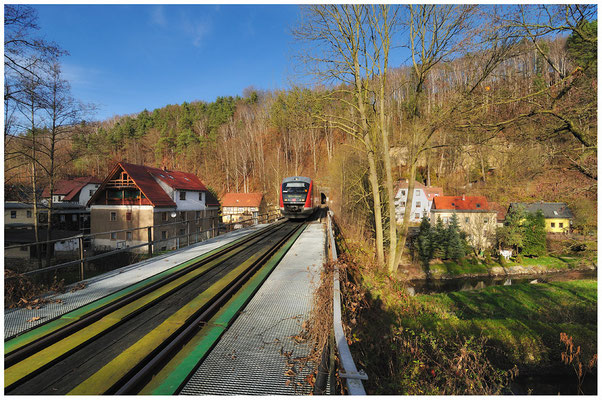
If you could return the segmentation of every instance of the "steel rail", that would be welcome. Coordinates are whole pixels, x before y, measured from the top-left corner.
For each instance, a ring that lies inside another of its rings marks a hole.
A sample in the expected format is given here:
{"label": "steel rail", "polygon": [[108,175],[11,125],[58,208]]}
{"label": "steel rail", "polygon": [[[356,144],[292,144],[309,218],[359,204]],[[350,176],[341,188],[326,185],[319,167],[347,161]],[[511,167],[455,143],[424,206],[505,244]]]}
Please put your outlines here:
{"label": "steel rail", "polygon": [[332,226],[332,211],[328,211],[328,233],[331,252],[331,260],[335,262],[333,286],[333,317],[334,333],[338,352],[340,357],[340,361],[343,371],[339,372],[339,376],[345,379],[348,393],[352,395],[367,395],[361,381],[369,378],[362,370],[358,371],[353,360],[342,325],[341,294],[339,275],[339,269],[336,263],[338,259]]}
{"label": "steel rail", "polygon": [[[261,240],[261,235],[270,234],[282,227],[282,223],[265,228],[251,235],[245,237],[220,249],[211,254],[200,256],[200,260],[179,270],[156,282],[152,282],[152,276],[149,284],[112,302],[104,305],[70,323],[70,318],[63,319],[68,324],[53,331],[5,355],[5,368],[9,367],[49,346],[79,330],[99,320],[103,317],[175,280],[198,268],[237,250],[256,239]],[[170,291],[147,305],[151,306],[174,291]],[[145,310],[146,306],[130,316],[131,317]],[[34,328],[36,330],[42,329],[46,324]],[[78,310],[74,310],[63,317],[73,313]],[[208,270],[199,275],[204,275]],[[103,300],[99,298],[96,302]],[[170,269],[178,268],[177,266]]]}
{"label": "steel rail", "polygon": [[112,394],[121,395],[136,394],[148,381],[158,369],[171,359],[178,349],[185,345],[196,332],[201,329],[203,323],[207,322],[228,300],[231,296],[239,290],[250,277],[254,274],[272,257],[273,257],[282,246],[301,229],[306,225],[302,223],[281,239],[269,249],[242,274],[224,290],[222,294],[197,316],[192,316],[190,321],[186,322],[174,335],[173,339],[168,339],[168,343],[154,356],[148,360],[143,360],[136,368],[138,371],[124,383],[118,383],[105,394]]}

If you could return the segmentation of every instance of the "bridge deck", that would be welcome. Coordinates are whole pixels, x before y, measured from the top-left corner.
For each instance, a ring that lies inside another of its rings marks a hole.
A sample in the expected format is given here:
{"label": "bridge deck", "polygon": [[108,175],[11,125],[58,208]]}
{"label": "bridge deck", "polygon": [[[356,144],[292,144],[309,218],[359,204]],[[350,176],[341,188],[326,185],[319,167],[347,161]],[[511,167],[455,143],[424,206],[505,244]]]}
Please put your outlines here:
{"label": "bridge deck", "polygon": [[29,310],[24,308],[4,309],[4,337],[8,338],[89,303],[180,264],[206,253],[266,226],[265,224],[234,231],[160,256],[127,266],[115,270],[84,281],[86,287],[72,292],[68,290],[64,293],[48,296],[48,300],[60,300],[60,302],[51,302],[44,304],[41,308]]}
{"label": "bridge deck", "polygon": [[309,225],[282,260],[233,324],[223,336],[203,363],[182,390],[181,394],[194,395],[204,394],[275,395],[309,394],[311,387],[303,380],[311,371],[309,366],[303,367],[304,362],[292,362],[297,358],[306,357],[309,353],[308,346],[303,342],[298,342],[295,338],[302,330],[302,324],[307,318],[311,308],[314,289],[319,282],[321,268],[325,258],[325,235],[323,225],[315,221]]}

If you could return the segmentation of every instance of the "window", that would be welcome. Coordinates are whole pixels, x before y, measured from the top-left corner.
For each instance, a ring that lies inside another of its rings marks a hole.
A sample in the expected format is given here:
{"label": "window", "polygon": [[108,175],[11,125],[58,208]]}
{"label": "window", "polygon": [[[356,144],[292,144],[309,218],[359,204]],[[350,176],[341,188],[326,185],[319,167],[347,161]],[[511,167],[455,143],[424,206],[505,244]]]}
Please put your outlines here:
{"label": "window", "polygon": [[563,228],[563,223],[559,223],[559,228]]}
{"label": "window", "polygon": [[91,190],[93,189],[89,190],[89,195],[92,196],[94,194],[95,190]]}
{"label": "window", "polygon": [[550,224],[553,229],[555,227],[555,223],[554,222],[550,222],[552,223]]}
{"label": "window", "polygon": [[405,201],[403,202],[401,202],[401,207],[405,207],[406,203]]}
{"label": "window", "polygon": [[416,219],[420,219],[420,213],[415,213],[415,217]]}
{"label": "window", "polygon": [[240,207],[239,206],[238,211],[239,213],[243,213],[244,212],[244,208]]}
{"label": "window", "polygon": [[484,218],[484,223],[488,223],[488,218]]}
{"label": "window", "polygon": [[130,241],[132,240],[132,236],[133,236],[131,231],[127,231],[129,232],[126,232],[126,240]]}
{"label": "window", "polygon": [[182,227],[179,231],[179,235],[182,236],[186,235],[186,230],[183,228]]}
{"label": "window", "polygon": [[64,215],[60,215],[60,222],[66,222],[66,216]]}
{"label": "window", "polygon": [[9,213],[11,213],[11,219],[16,219],[17,217],[17,211],[15,210],[13,210]]}
{"label": "window", "polygon": [[186,200],[186,192],[184,191],[180,191],[180,196],[179,194],[180,200]]}
{"label": "window", "polygon": [[163,230],[165,231],[161,231],[161,239],[167,239],[167,231]]}
{"label": "window", "polygon": [[77,222],[78,218],[76,214],[73,214],[72,217],[72,222]]}
{"label": "window", "polygon": [[132,212],[126,212],[126,221],[131,221],[132,219]]}
{"label": "window", "polygon": [[469,217],[465,217],[465,223],[468,223],[469,221]]}
{"label": "window", "polygon": [[406,195],[406,191],[404,190],[401,191],[402,196],[405,196]]}
{"label": "window", "polygon": [[200,211],[196,211],[195,216],[196,219],[200,219],[201,215],[201,212]]}
{"label": "window", "polygon": [[28,210],[27,209],[26,214],[27,218],[32,218],[32,211]]}
{"label": "window", "polygon": [[116,212],[110,212],[110,221],[116,221]]}
{"label": "window", "polygon": [[418,196],[420,195],[420,190],[415,190],[415,195]]}
{"label": "window", "polygon": [[443,223],[448,223],[448,217],[444,217],[443,219]]}
{"label": "window", "polygon": [[421,202],[419,201],[417,202],[416,203],[416,207],[419,208],[421,207]]}
{"label": "window", "polygon": [[116,240],[117,238],[117,234],[116,232],[112,232],[111,235],[111,240]]}
{"label": "window", "polygon": [[201,192],[199,192],[199,201],[202,201],[203,199],[203,193]]}
{"label": "window", "polygon": [[182,211],[181,213],[180,211],[180,219],[184,221],[186,220],[186,212]]}
{"label": "window", "polygon": [[167,221],[168,219],[168,214],[167,212],[163,212],[162,215],[162,221]]}

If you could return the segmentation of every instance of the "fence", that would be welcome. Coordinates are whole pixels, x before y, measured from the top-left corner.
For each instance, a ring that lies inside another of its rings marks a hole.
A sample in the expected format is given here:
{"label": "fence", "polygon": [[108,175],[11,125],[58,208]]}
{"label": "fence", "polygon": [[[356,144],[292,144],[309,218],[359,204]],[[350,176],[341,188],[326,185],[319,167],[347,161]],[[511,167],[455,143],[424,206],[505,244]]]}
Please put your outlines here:
{"label": "fence", "polygon": [[[5,269],[12,269],[19,274],[40,277],[38,280],[47,281],[56,277],[59,271],[63,272],[61,278],[70,283],[80,280],[149,258],[155,255],[190,245],[242,227],[276,221],[279,217],[279,213],[265,213],[245,219],[224,224],[219,221],[220,216],[193,219],[162,224],[81,235],[32,243],[13,245],[4,247],[5,253]],[[112,237],[121,232],[133,232],[138,230],[147,231],[147,241],[129,240],[115,241],[115,249],[104,251],[95,248],[94,239],[103,236]],[[35,257],[27,259],[21,259],[15,256],[15,250],[19,250],[24,257],[25,253],[24,247],[28,249],[26,255],[32,255],[32,250],[35,246],[45,247],[47,252],[53,247],[54,254],[53,261],[59,263],[52,265],[44,265],[44,255],[35,253]],[[153,238],[153,233],[159,228],[167,227],[177,225],[186,226],[184,233],[169,237],[161,238]],[[191,224],[200,228],[191,233]],[[201,229],[208,220],[210,227],[206,229]],[[158,247],[162,243],[173,243],[173,245]],[[60,244],[61,251],[57,251],[57,244]],[[34,264],[42,264],[41,269]],[[89,268],[86,274],[86,264]]]}
{"label": "fence", "polygon": [[[353,360],[342,325],[341,296],[338,265],[335,264],[333,288],[333,316],[334,334],[342,371],[339,372],[339,376],[345,380],[348,393],[351,395],[367,395],[361,380],[368,380],[367,375],[362,370],[358,371]],[[329,210],[328,215],[327,224],[329,244],[331,251],[331,260],[336,261],[338,257],[337,254],[333,231],[333,212]]]}

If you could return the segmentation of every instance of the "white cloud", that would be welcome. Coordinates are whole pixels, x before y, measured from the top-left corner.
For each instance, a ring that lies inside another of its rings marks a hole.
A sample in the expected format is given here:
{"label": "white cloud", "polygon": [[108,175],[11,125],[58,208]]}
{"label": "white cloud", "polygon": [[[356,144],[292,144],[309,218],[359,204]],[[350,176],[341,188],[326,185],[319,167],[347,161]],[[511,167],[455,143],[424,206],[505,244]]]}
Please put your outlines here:
{"label": "white cloud", "polygon": [[63,78],[70,82],[72,87],[79,87],[83,88],[88,87],[96,87],[102,74],[102,70],[66,63],[61,63],[61,69]]}
{"label": "white cloud", "polygon": [[165,28],[167,25],[167,18],[166,18],[164,6],[155,6],[157,7],[152,7],[150,12],[151,22],[152,23],[161,27]]}
{"label": "white cloud", "polygon": [[212,29],[212,23],[210,19],[205,15],[201,16],[202,17],[193,18],[189,15],[181,14],[182,21],[181,26],[185,34],[191,37],[192,43],[195,47],[199,47],[201,45],[202,41]]}

